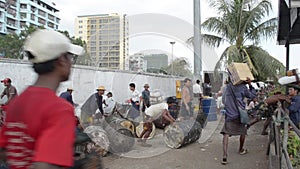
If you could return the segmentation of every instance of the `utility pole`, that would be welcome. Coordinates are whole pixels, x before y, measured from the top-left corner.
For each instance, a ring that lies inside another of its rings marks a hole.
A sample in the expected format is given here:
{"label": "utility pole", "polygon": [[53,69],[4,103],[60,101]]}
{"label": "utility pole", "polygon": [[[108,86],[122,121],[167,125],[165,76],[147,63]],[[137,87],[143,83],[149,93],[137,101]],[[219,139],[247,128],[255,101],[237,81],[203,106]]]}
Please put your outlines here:
{"label": "utility pole", "polygon": [[202,64],[201,47],[201,19],[200,4],[200,0],[194,0],[194,74],[196,78],[200,78],[201,82],[202,80]]}
{"label": "utility pole", "polygon": [[175,43],[175,41],[173,41],[169,43],[172,45],[172,50],[171,63],[171,75],[173,75],[174,68],[173,67],[173,60],[174,62],[173,57],[173,47]]}

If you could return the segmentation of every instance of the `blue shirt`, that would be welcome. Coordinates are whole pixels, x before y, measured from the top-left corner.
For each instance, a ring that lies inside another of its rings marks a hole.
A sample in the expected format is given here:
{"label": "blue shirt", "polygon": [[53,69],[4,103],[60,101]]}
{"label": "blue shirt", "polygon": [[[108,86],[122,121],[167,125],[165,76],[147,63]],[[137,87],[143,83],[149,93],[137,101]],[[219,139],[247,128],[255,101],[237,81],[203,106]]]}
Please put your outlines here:
{"label": "blue shirt", "polygon": [[294,124],[299,128],[300,118],[300,95],[298,95],[294,96],[291,100],[291,103],[289,107],[288,106],[289,113],[290,111],[289,117],[290,115],[291,122],[292,120]]}
{"label": "blue shirt", "polygon": [[70,104],[74,105],[72,97],[73,96],[69,93],[71,92],[66,91],[66,92],[61,93],[60,97],[63,98],[69,102]]}
{"label": "blue shirt", "polygon": [[[228,121],[233,120],[239,118],[239,111],[237,107],[236,106],[235,102],[237,102],[237,104],[240,108],[245,109],[246,104],[245,103],[243,100],[245,99],[243,98],[248,98],[252,99],[256,97],[256,93],[255,89],[251,86],[250,85],[249,90],[245,84],[233,85],[231,83],[227,85],[223,99],[223,101],[225,108],[226,112],[225,115],[225,119]],[[232,94],[233,91],[234,97]],[[230,91],[232,88],[232,92]]]}

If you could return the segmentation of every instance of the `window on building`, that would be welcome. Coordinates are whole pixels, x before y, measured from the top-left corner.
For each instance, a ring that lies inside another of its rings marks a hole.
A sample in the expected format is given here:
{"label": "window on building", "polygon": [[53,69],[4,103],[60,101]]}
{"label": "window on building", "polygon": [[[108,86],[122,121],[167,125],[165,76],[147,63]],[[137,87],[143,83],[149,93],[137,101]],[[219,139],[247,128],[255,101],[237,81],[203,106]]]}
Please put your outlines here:
{"label": "window on building", "polygon": [[38,23],[42,24],[43,25],[47,24],[46,23],[46,21],[44,19],[40,18],[38,18]]}
{"label": "window on building", "polygon": [[96,51],[96,47],[90,47],[90,51],[92,52]]}
{"label": "window on building", "polygon": [[103,23],[108,23],[108,19],[100,19],[100,21],[98,22]]}
{"label": "window on building", "polygon": [[36,7],[32,6],[31,7],[31,11],[34,13],[36,11]]}
{"label": "window on building", "polygon": [[84,27],[81,25],[79,25],[80,30],[82,28]]}
{"label": "window on building", "polygon": [[98,50],[103,51],[107,51],[109,49],[108,46],[102,46],[98,48],[100,49]]}
{"label": "window on building", "polygon": [[5,9],[6,6],[4,2],[0,2],[0,7],[1,9]]}
{"label": "window on building", "polygon": [[81,34],[84,32],[80,31],[77,33]]}
{"label": "window on building", "polygon": [[90,24],[96,24],[96,20],[95,19],[91,19],[93,20],[90,20]]}
{"label": "window on building", "polygon": [[110,63],[110,67],[115,68],[119,67],[119,63]]}
{"label": "window on building", "polygon": [[110,20],[110,23],[116,22],[114,23],[119,23],[120,21],[120,19],[118,18],[110,18],[109,22]]}
{"label": "window on building", "polygon": [[32,21],[35,21],[35,15],[33,14],[32,13],[30,17]]}
{"label": "window on building", "polygon": [[20,23],[20,27],[23,28],[26,26],[26,22],[25,21],[21,21]]}
{"label": "window on building", "polygon": [[46,16],[46,12],[39,9],[38,12],[39,15],[45,17]]}
{"label": "window on building", "polygon": [[55,27],[53,23],[49,22],[48,23],[48,27],[53,28]]}
{"label": "window on building", "polygon": [[105,35],[100,35],[99,38],[101,40],[108,40],[109,38],[109,36]]}
{"label": "window on building", "polygon": [[90,54],[93,58],[94,57],[96,56],[96,52],[90,52]]}
{"label": "window on building", "polygon": [[49,14],[48,15],[48,19],[52,21],[56,20],[55,19],[55,17],[53,15]]}
{"label": "window on building", "polygon": [[100,45],[108,45],[108,41],[100,41]]}
{"label": "window on building", "polygon": [[119,41],[109,41],[109,45],[115,45],[119,44]]}
{"label": "window on building", "polygon": [[27,9],[27,4],[20,4],[20,8],[23,9]]}
{"label": "window on building", "polygon": [[96,34],[96,30],[92,30],[91,32],[90,30],[90,35],[93,36]]}
{"label": "window on building", "polygon": [[99,63],[99,67],[108,67],[108,63]]}

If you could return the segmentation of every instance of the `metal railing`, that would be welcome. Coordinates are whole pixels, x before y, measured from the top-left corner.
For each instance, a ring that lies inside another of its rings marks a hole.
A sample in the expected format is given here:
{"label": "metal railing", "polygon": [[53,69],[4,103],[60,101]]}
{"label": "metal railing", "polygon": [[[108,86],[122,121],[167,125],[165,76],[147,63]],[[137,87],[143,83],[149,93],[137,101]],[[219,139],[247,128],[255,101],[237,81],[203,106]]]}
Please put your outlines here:
{"label": "metal railing", "polygon": [[277,107],[272,116],[272,121],[270,125],[269,144],[268,150],[267,154],[269,155],[269,168],[272,169],[293,169],[292,163],[290,157],[288,153],[288,139],[289,125],[293,130],[299,138],[300,136],[300,131],[296,126],[290,119],[288,114],[288,110],[283,106],[281,102],[277,102]]}

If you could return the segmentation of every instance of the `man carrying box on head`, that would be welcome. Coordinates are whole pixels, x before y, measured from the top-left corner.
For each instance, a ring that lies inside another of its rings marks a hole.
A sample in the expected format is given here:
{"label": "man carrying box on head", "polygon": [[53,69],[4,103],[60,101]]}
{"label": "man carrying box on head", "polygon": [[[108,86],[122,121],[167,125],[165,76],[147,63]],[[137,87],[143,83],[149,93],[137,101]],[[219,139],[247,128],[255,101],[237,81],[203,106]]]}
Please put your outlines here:
{"label": "man carrying box on head", "polygon": [[[222,98],[226,112],[225,113],[225,121],[222,131],[221,129],[221,134],[223,134],[223,157],[221,162],[223,165],[227,164],[227,157],[228,141],[230,136],[240,136],[239,155],[243,155],[247,153],[247,149],[245,148],[244,147],[245,140],[247,133],[247,124],[243,124],[241,121],[240,115],[240,111],[239,109],[245,110],[245,102],[243,101],[245,97],[248,98],[252,99],[256,97],[256,93],[255,89],[251,86],[251,81],[249,77],[246,77],[243,82],[241,78],[238,83],[234,81],[236,85],[235,85],[231,82],[227,85],[226,90]],[[236,80],[236,77],[232,78],[231,76],[229,80],[233,80],[232,79]],[[252,75],[248,67],[249,72],[247,73]],[[247,88],[246,84],[248,84],[250,88]],[[231,75],[231,73],[229,72],[230,76]]]}

